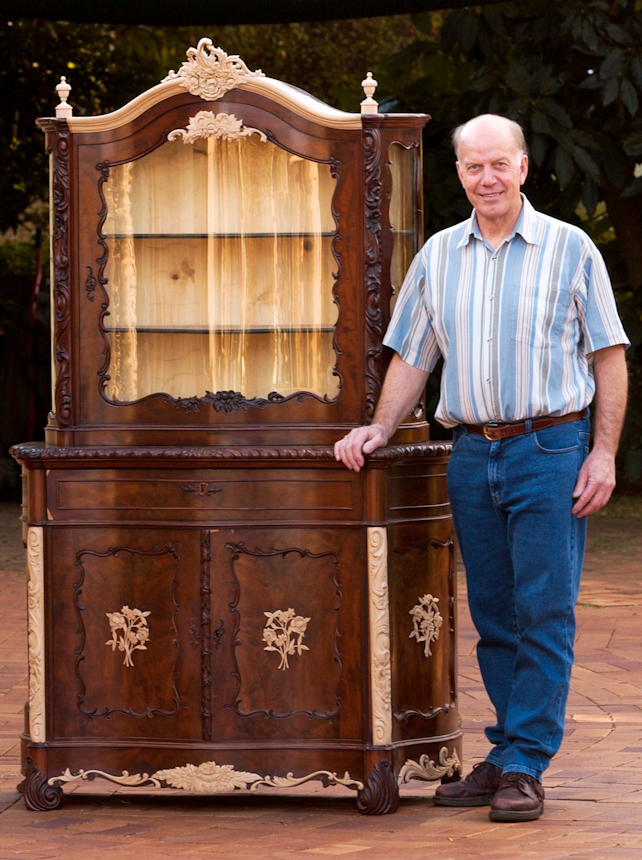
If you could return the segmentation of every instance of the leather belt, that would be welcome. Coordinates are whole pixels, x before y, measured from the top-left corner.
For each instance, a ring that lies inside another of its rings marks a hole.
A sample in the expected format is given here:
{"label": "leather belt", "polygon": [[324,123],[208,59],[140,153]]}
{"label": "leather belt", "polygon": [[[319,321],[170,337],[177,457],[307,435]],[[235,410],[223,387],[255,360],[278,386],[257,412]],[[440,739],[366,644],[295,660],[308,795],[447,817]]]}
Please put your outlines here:
{"label": "leather belt", "polygon": [[[463,425],[469,432],[483,436],[490,441],[496,441],[526,433],[526,420],[521,422],[511,423],[489,422],[483,425]],[[586,409],[559,416],[553,416],[531,419],[531,432],[547,428],[556,425],[584,419],[587,413]]]}

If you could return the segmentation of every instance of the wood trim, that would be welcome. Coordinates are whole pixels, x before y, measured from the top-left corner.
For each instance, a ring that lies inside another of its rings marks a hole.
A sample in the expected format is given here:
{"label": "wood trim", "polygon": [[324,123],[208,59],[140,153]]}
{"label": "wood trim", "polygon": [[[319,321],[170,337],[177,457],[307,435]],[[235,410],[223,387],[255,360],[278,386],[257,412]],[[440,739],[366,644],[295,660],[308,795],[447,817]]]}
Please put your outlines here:
{"label": "wood trim", "polygon": [[374,745],[390,745],[392,738],[392,711],[390,630],[387,547],[387,530],[382,527],[369,527],[367,531],[368,547],[368,590],[370,646],[371,706],[372,739]]}

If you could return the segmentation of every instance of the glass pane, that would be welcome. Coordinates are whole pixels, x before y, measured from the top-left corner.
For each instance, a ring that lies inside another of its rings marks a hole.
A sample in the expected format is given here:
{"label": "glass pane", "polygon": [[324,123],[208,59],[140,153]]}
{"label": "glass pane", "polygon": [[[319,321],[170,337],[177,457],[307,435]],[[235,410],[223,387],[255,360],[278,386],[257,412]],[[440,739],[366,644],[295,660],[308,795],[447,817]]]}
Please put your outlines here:
{"label": "glass pane", "polygon": [[406,149],[401,144],[392,144],[389,151],[390,167],[392,178],[392,190],[390,204],[390,218],[393,236],[393,250],[391,262],[391,279],[393,290],[391,302],[391,312],[406,273],[417,250],[417,232],[419,212],[417,202],[417,176],[419,153],[417,148]]}
{"label": "glass pane", "polygon": [[291,155],[274,144],[255,137],[231,141],[209,139],[190,144],[170,141],[142,159],[114,168],[105,186],[108,212],[105,230],[110,251],[106,272],[110,304],[106,325],[111,351],[107,396],[116,401],[130,401],[158,391],[177,397],[203,396],[207,392],[234,390],[248,398],[305,391],[332,398],[338,394],[338,378],[332,374],[336,359],[332,343],[338,310],[332,299],[334,260],[331,247],[335,226],[330,207],[335,185],[328,166]]}

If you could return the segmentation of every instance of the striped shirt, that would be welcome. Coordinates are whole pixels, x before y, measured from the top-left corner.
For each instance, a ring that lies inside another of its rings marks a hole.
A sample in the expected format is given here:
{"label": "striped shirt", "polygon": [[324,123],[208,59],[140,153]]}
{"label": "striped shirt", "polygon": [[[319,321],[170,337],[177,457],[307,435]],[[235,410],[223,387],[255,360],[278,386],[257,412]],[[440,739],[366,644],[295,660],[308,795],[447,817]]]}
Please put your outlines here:
{"label": "striped shirt", "polygon": [[440,354],[445,358],[440,399],[435,416],[446,427],[464,423],[509,422],[550,415],[562,415],[585,408],[592,401],[595,390],[591,353],[609,346],[629,343],[618,316],[610,280],[601,253],[582,230],[536,211],[522,194],[523,205],[513,232],[495,251],[482,237],[474,210],[469,220],[433,235],[412,262],[401,289],[384,342],[412,366],[431,372]]}

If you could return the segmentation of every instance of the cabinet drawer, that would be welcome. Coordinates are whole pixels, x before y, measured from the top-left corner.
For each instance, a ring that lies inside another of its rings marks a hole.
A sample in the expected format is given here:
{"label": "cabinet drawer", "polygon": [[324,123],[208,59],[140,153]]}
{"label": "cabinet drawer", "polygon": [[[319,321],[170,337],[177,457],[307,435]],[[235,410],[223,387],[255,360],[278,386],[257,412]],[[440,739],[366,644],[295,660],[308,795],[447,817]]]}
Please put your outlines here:
{"label": "cabinet drawer", "polygon": [[175,520],[237,522],[252,520],[288,522],[312,520],[354,520],[361,516],[361,484],[348,471],[318,470],[251,469],[217,470],[85,470],[51,471],[47,478],[48,519],[92,521],[117,520]]}

